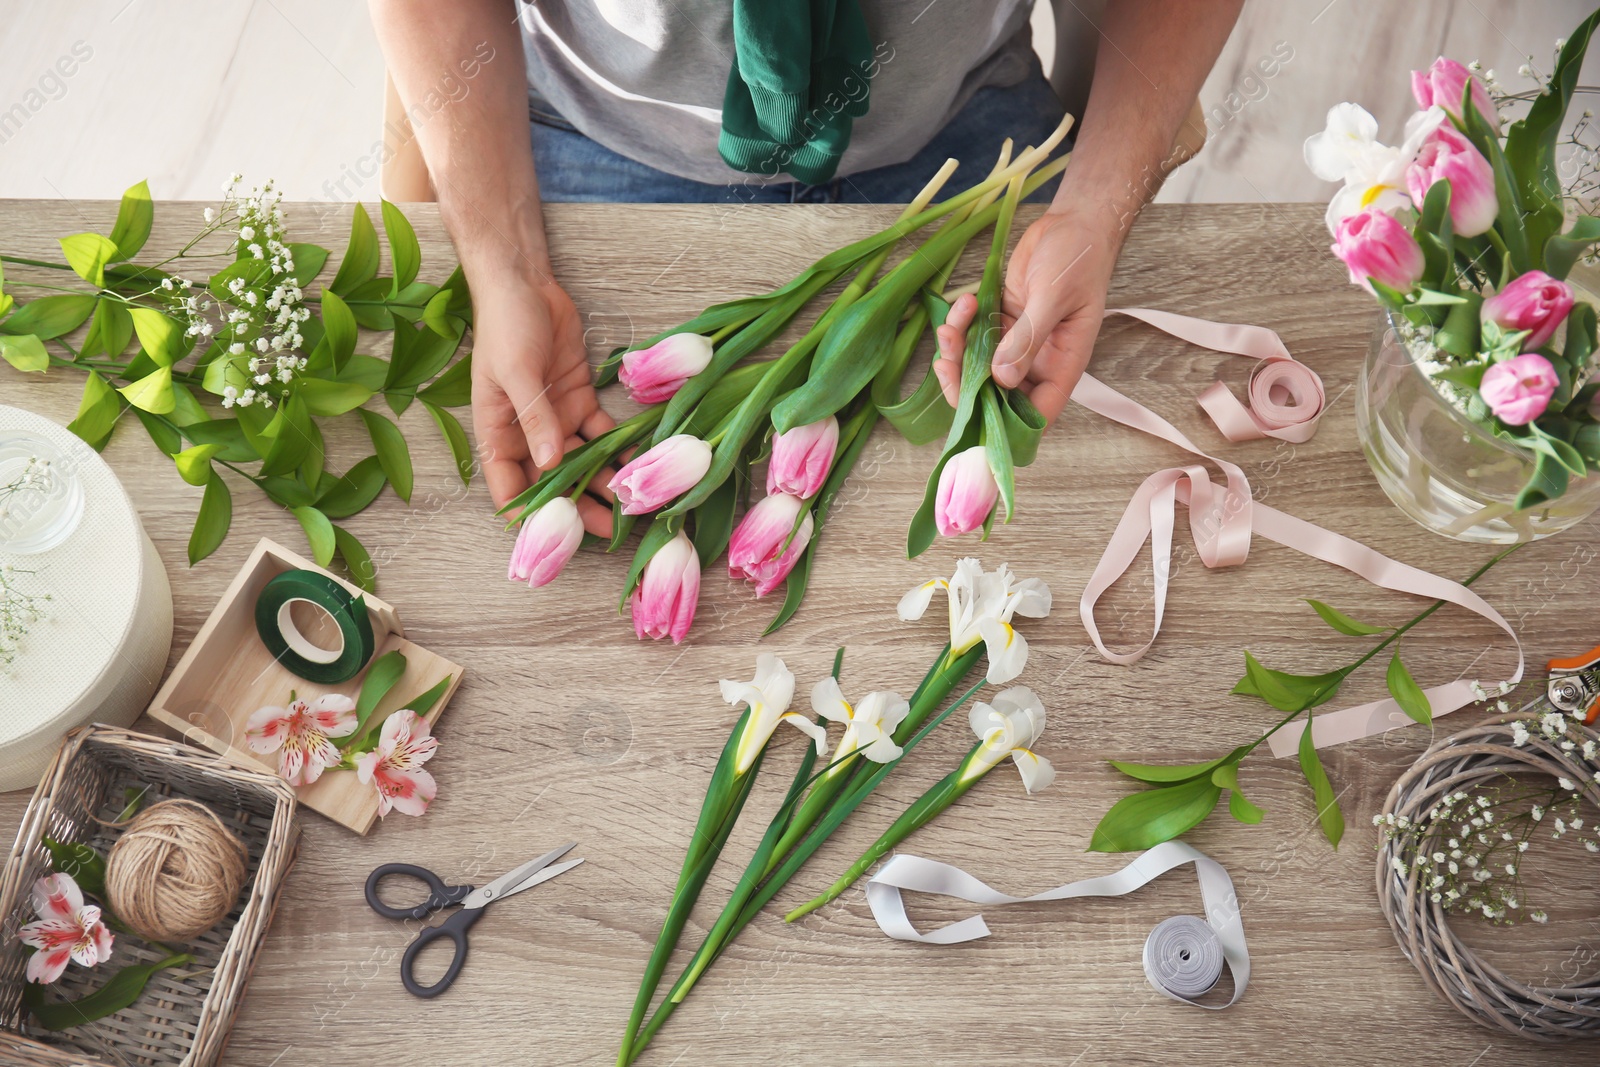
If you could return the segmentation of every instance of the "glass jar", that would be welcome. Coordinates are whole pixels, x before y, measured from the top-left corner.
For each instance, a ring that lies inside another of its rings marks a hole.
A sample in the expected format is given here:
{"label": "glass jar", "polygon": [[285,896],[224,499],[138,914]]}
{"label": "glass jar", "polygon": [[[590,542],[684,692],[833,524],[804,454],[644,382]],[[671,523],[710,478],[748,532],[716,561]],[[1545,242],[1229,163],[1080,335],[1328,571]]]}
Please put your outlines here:
{"label": "glass jar", "polygon": [[76,528],[84,510],[84,492],[77,474],[77,461],[44,437],[24,431],[0,434],[0,554],[27,555],[45,552],[63,543]]}
{"label": "glass jar", "polygon": [[1600,473],[1573,479],[1562,498],[1517,511],[1513,501],[1534,473],[1533,453],[1501,438],[1465,416],[1439,389],[1417,359],[1432,356],[1421,341],[1406,342],[1387,315],[1376,329],[1357,384],[1357,431],[1364,453],[1381,487],[1398,508],[1424,527],[1460,541],[1501,544],[1540,539],[1573,526],[1600,508]]}

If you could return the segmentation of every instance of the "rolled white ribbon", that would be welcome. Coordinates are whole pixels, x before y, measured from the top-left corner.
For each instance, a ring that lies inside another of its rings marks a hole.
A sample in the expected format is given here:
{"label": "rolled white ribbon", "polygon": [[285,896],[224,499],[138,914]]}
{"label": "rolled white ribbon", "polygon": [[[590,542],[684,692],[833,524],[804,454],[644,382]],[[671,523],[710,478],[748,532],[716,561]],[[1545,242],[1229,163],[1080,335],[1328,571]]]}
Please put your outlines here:
{"label": "rolled white ribbon", "polygon": [[[1174,916],[1155,927],[1144,948],[1144,970],[1153,988],[1168,998],[1210,1010],[1220,1010],[1237,1002],[1248,986],[1249,960],[1237,899],[1231,879],[1222,865],[1185,843],[1169,840],[1145,852],[1118,872],[1063,885],[1031,896],[1015,897],[1000,893],[958,867],[906,854],[895,856],[870,879],[866,887],[867,902],[880,929],[890,938],[927,944],[949,945],[986,937],[990,932],[981,914],[924,933],[915,928],[905,912],[903,890],[948,896],[978,904],[993,905],[1127,895],[1177,867],[1193,863],[1200,887],[1206,917]],[[1234,991],[1225,1004],[1202,1004],[1195,1000],[1215,986],[1224,963],[1232,976]]]}

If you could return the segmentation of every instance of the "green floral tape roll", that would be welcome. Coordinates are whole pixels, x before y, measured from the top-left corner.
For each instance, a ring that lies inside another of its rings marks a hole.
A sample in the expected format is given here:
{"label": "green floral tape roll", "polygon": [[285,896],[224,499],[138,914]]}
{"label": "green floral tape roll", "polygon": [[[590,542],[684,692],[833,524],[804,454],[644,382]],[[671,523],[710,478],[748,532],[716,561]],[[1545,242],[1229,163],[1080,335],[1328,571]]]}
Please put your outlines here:
{"label": "green floral tape roll", "polygon": [[[356,676],[375,652],[375,638],[363,597],[353,596],[330,576],[307,570],[290,570],[273,577],[264,587],[255,605],[255,622],[259,636],[274,658],[296,675],[308,681],[325,684],[343,682]],[[297,602],[307,602],[326,611],[339,627],[341,642],[337,649],[323,649],[304,636],[292,620],[292,606]]]}

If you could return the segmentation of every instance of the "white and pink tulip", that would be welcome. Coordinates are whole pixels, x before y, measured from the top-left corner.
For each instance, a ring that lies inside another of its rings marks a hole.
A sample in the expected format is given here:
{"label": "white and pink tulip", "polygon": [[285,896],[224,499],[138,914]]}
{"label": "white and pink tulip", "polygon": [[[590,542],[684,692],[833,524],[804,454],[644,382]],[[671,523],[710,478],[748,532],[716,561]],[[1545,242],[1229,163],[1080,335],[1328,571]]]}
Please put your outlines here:
{"label": "white and pink tulip", "polygon": [[32,892],[32,903],[39,920],[24,926],[16,933],[19,940],[36,950],[26,963],[26,980],[46,985],[59,979],[70,960],[84,967],[93,967],[110,959],[114,938],[103,921],[101,908],[85,903],[81,890],[72,877],[64,873],[56,873],[36,880]]}
{"label": "white and pink tulip", "polygon": [[1412,71],[1412,91],[1419,107],[1425,109],[1436,107],[1442,108],[1457,124],[1464,121],[1461,105],[1469,84],[1473,106],[1495,133],[1499,133],[1499,119],[1497,111],[1483,83],[1459,62],[1441,56],[1425,71]]}
{"label": "white and pink tulip", "polygon": [[782,493],[805,499],[816,496],[821,490],[834,460],[840,437],[840,428],[836,417],[830,416],[820,421],[797,427],[785,433],[776,433],[772,440],[772,454],[767,473],[767,494]]}
{"label": "white and pink tulip", "polygon": [[523,520],[509,563],[508,578],[513,581],[525,581],[531,587],[538,588],[553,580],[578,550],[584,531],[576,504],[569,497],[559,496],[544,504],[538,511]]}
{"label": "white and pink tulip", "polygon": [[355,759],[355,767],[359,780],[376,788],[379,816],[386,816],[392,809],[411,816],[422,816],[437,794],[436,780],[423,766],[436,752],[439,741],[432,736],[428,721],[410,709],[400,709],[389,716],[384,722],[376,749]]}
{"label": "white and pink tulip", "polygon": [[709,338],[693,333],[682,333],[669,336],[649,347],[624,354],[618,374],[619,380],[628,388],[631,398],[640,404],[651,405],[669,400],[688,379],[704,370],[713,359],[713,347]]}
{"label": "white and pink tulip", "polygon": [[988,462],[986,449],[979,445],[971,447],[951,458],[941,472],[935,504],[934,519],[939,533],[944,536],[954,536],[966,533],[981,527],[995,507],[999,496],[999,488]]}
{"label": "white and pink tulip", "polygon": [[809,511],[800,519],[804,501],[797,496],[779,492],[766,497],[748,511],[730,539],[728,553],[730,577],[753,581],[757,597],[765,596],[785,580],[809,544],[814,533],[814,521]]}
{"label": "white and pink tulip", "polygon": [[1420,211],[1429,190],[1436,181],[1445,180],[1450,188],[1449,212],[1453,233],[1463,237],[1474,237],[1482,234],[1494,224],[1499,211],[1493,172],[1489,162],[1468,139],[1449,123],[1438,126],[1420,148],[1417,157],[1406,170],[1406,184],[1412,203]]}
{"label": "white and pink tulip", "polygon": [[1529,331],[1530,335],[1523,343],[1525,349],[1539,349],[1548,342],[1573,308],[1575,300],[1573,290],[1566,283],[1538,270],[1531,270],[1510,281],[1498,292],[1488,297],[1480,307],[1480,319],[1484,322],[1492,321],[1506,331]]}
{"label": "white and pink tulip", "polygon": [[624,515],[644,514],[658,509],[695,486],[709,470],[714,452],[705,441],[688,434],[679,434],[668,438],[626,464],[610,480],[609,487],[621,502]]}
{"label": "white and pink tulip", "polygon": [[701,578],[701,565],[696,549],[685,533],[681,532],[655,553],[646,564],[631,601],[632,616],[637,637],[658,640],[670,637],[675,644],[681,643],[691,627],[696,610]]}
{"label": "white and pink tulip", "polygon": [[1351,282],[1371,291],[1374,280],[1402,293],[1409,292],[1417,283],[1426,267],[1422,248],[1404,225],[1388,214],[1375,210],[1366,210],[1345,218],[1338,224],[1332,251],[1347,267]]}
{"label": "white and pink tulip", "polygon": [[1493,413],[1507,425],[1527,425],[1544,413],[1559,383],[1559,377],[1550,361],[1538,353],[1525,353],[1496,364],[1486,370],[1480,384],[1480,394]]}
{"label": "white and pink tulip", "polygon": [[279,772],[292,786],[310,785],[318,780],[325,769],[337,765],[343,757],[331,738],[347,737],[357,726],[356,703],[347,696],[331,692],[311,701],[292,699],[288,707],[262,707],[248,718],[246,728],[246,743],[254,752],[279,754]]}

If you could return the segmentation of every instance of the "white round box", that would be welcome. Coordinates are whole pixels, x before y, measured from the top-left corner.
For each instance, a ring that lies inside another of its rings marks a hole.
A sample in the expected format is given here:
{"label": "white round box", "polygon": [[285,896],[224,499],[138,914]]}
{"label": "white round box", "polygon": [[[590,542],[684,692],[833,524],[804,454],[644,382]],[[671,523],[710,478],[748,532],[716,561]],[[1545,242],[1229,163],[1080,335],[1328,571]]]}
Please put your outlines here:
{"label": "white round box", "polygon": [[10,555],[0,546],[0,563],[35,573],[18,576],[29,593],[50,594],[43,614],[20,640],[18,657],[9,669],[0,668],[0,791],[34,787],[65,733],[92,721],[127,726],[144,710],[162,678],[172,640],[173,612],[170,587],[164,567],[125,490],[104,460],[76,435],[47,419],[18,408],[0,405],[0,437],[21,431],[48,439],[65,456],[84,491],[82,518],[65,542],[38,554]]}

